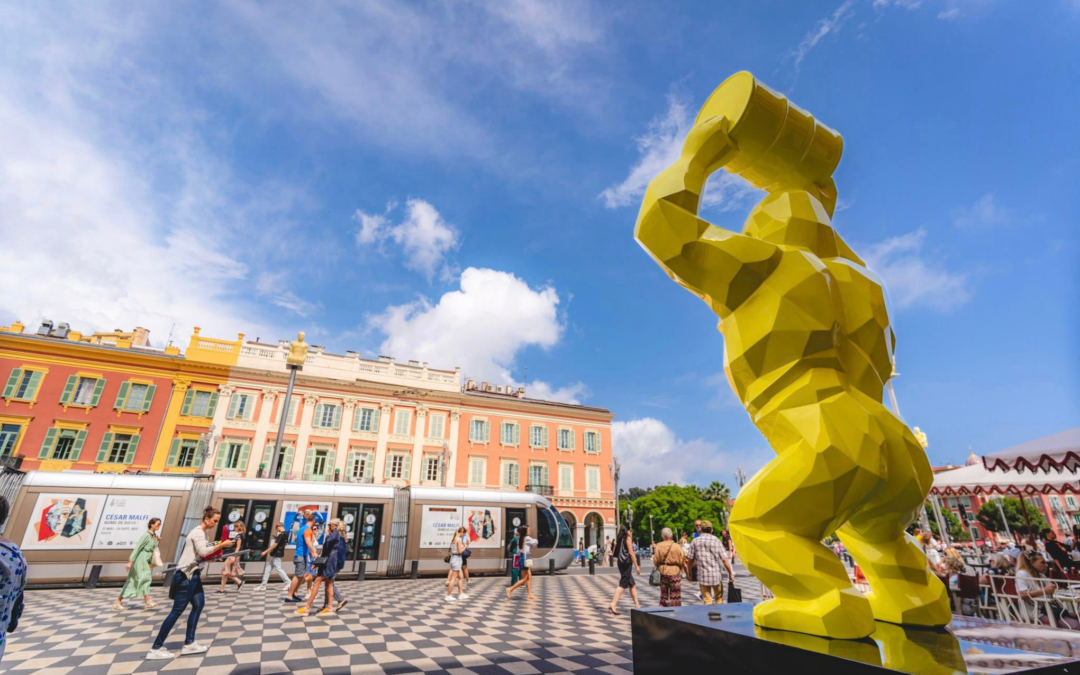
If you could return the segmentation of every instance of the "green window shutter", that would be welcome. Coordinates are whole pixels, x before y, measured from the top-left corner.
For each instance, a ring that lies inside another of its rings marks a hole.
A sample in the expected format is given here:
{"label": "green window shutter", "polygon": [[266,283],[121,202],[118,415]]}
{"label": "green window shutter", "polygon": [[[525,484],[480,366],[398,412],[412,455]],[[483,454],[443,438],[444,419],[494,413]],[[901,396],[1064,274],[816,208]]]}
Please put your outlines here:
{"label": "green window shutter", "polygon": [[219,396],[218,392],[213,392],[210,396],[207,409],[207,417],[214,417]]}
{"label": "green window shutter", "polygon": [[39,454],[39,459],[48,459],[50,453],[55,442],[56,437],[59,432],[57,428],[53,427],[48,430],[43,441]]}
{"label": "green window shutter", "polygon": [[122,409],[130,388],[130,383],[125,381],[120,386],[114,405],[114,409]]}
{"label": "green window shutter", "polygon": [[141,436],[136,434],[131,437],[127,451],[123,460],[125,464],[129,465],[133,463]]}
{"label": "green window shutter", "polygon": [[33,371],[26,394],[26,398],[31,399],[36,398],[37,392],[44,374],[39,371]]}
{"label": "green window shutter", "polygon": [[405,455],[403,459],[402,472],[402,478],[406,480],[411,480],[411,455]]}
{"label": "green window shutter", "polygon": [[60,400],[61,404],[66,404],[70,402],[72,394],[79,379],[77,375],[72,375],[67,378]]}
{"label": "green window shutter", "polygon": [[11,371],[11,372],[3,392],[3,398],[10,398],[14,395],[18,382],[21,377],[23,372],[22,369],[16,368]]}
{"label": "green window shutter", "polygon": [[289,446],[283,450],[282,466],[281,473],[283,476],[291,473],[295,450],[294,446]]}
{"label": "green window shutter", "polygon": [[98,405],[104,389],[106,382],[105,378],[101,378],[96,381],[91,401],[90,403],[91,407],[95,407]]}
{"label": "green window shutter", "polygon": [[242,471],[246,471],[251,448],[251,443],[244,443],[241,448],[238,466],[238,470]]}
{"label": "green window shutter", "polygon": [[227,448],[229,444],[225,443],[219,443],[217,447],[217,455],[214,466],[215,470],[222,470],[225,466],[225,461],[228,455],[228,451]]}
{"label": "green window shutter", "polygon": [[360,430],[360,423],[362,419],[363,415],[363,409],[359,408],[354,408],[352,420],[351,429],[354,433]]}
{"label": "green window shutter", "polygon": [[177,438],[172,440],[167,460],[167,466],[175,467],[177,464],[178,455],[181,444],[181,439]]}
{"label": "green window shutter", "polygon": [[190,414],[195,394],[195,390],[188,389],[185,395],[182,406],[181,412],[181,416],[187,416]]}
{"label": "green window shutter", "polygon": [[541,447],[548,448],[548,429],[546,426],[542,428],[542,443]]}
{"label": "green window shutter", "polygon": [[333,429],[340,429],[340,425],[342,412],[343,409],[342,406],[334,406],[333,423]]}
{"label": "green window shutter", "polygon": [[336,450],[330,450],[327,455],[326,474],[329,477],[333,477],[336,466]]}
{"label": "green window shutter", "polygon": [[380,427],[381,409],[375,409],[373,412],[372,419],[373,431],[378,432]]}
{"label": "green window shutter", "polygon": [[384,461],[384,479],[388,479],[391,477],[391,473],[392,461],[393,455],[387,454]]}
{"label": "green window shutter", "polygon": [[76,434],[76,438],[72,449],[71,460],[75,461],[79,461],[81,454],[87,435],[87,430],[81,430]]}
{"label": "green window shutter", "polygon": [[114,435],[112,432],[106,432],[103,437],[96,460],[97,463],[107,462],[109,451],[111,447]]}
{"label": "green window shutter", "polygon": [[513,445],[520,445],[520,425],[516,424],[513,427]]}
{"label": "green window shutter", "polygon": [[303,479],[307,479],[310,477],[313,470],[315,452],[313,448],[309,447],[306,452],[304,474]]}
{"label": "green window shutter", "polygon": [[374,453],[367,453],[365,469],[363,476],[363,481],[367,483],[373,483],[373,475]]}
{"label": "green window shutter", "polygon": [[354,451],[348,451],[346,459],[346,471],[347,477],[351,477],[353,475],[355,466],[354,462],[356,461],[358,453]]}
{"label": "green window shutter", "polygon": [[569,447],[571,450],[575,450],[576,440],[576,433],[571,429],[568,433],[569,441]]}
{"label": "green window shutter", "polygon": [[143,402],[142,411],[144,413],[149,411],[151,407],[154,394],[156,390],[156,385],[150,385],[147,390],[145,398]]}
{"label": "green window shutter", "polygon": [[247,398],[249,399],[245,407],[244,416],[244,421],[251,421],[253,417],[254,409],[256,405],[257,397],[248,395]]}
{"label": "green window shutter", "polygon": [[490,422],[485,421],[483,424],[483,442],[486,443],[490,441]]}
{"label": "green window shutter", "polygon": [[230,398],[230,402],[227,414],[227,419],[234,419],[239,402],[240,394],[233,393]]}
{"label": "green window shutter", "polygon": [[321,427],[322,423],[322,411],[324,407],[322,403],[317,403],[314,410],[314,416],[313,427]]}

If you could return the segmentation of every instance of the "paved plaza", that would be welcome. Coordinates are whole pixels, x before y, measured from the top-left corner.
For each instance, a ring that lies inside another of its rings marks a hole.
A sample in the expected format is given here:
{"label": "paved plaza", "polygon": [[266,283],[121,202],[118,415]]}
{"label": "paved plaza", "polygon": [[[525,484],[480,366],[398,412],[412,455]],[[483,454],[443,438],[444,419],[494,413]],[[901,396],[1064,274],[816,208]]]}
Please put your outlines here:
{"label": "paved plaza", "polygon": [[[10,636],[1,672],[49,675],[112,675],[161,671],[178,675],[251,675],[286,672],[318,674],[422,672],[484,675],[573,672],[617,674],[633,672],[628,600],[623,600],[620,616],[611,616],[606,609],[618,580],[614,569],[602,567],[594,577],[577,567],[568,572],[534,579],[535,602],[526,602],[523,588],[510,602],[503,595],[508,580],[500,576],[473,579],[467,600],[446,604],[444,581],[437,579],[342,582],[349,604],[337,617],[296,616],[295,606],[282,603],[282,585],[271,585],[267,592],[258,592],[250,581],[242,592],[216,595],[216,586],[207,586],[207,601],[198,632],[198,641],[211,647],[206,654],[165,661],[143,660],[169,604],[164,588],[153,588],[157,610],[110,610],[117,588],[30,591],[19,631]],[[647,585],[649,568],[644,568],[638,587],[643,605],[658,605],[658,589]],[[748,601],[759,596],[760,585],[740,569],[738,583]],[[182,616],[165,646],[178,654],[185,633]],[[684,584],[684,604],[695,604],[694,591]]]}

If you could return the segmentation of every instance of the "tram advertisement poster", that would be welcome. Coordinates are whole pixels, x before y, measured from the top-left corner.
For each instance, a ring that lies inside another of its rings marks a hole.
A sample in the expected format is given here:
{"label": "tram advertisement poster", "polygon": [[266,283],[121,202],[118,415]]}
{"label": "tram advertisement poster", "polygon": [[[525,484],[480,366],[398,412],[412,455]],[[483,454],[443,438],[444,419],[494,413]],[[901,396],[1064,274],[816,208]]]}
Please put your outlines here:
{"label": "tram advertisement poster", "polygon": [[105,495],[82,495],[67,493],[47,493],[39,494],[20,547],[24,550],[74,550],[91,548],[94,534],[98,527],[105,500]]}
{"label": "tram advertisement poster", "polygon": [[96,549],[133,549],[147,530],[147,524],[151,518],[161,519],[163,527],[170,501],[169,497],[111,495],[106,500],[92,548]]}
{"label": "tram advertisement poster", "polygon": [[448,549],[456,530],[462,525],[463,507],[442,505],[434,506],[424,505],[423,509],[420,536],[420,549]]}
{"label": "tram advertisement poster", "polygon": [[289,536],[287,547],[291,549],[295,547],[299,530],[302,524],[302,512],[307,511],[313,511],[316,516],[316,522],[319,526],[319,535],[317,541],[321,544],[325,535],[323,525],[327,522],[329,513],[331,509],[331,503],[324,502],[283,501],[282,510],[282,521]]}
{"label": "tram advertisement poster", "polygon": [[465,520],[464,525],[467,529],[471,547],[477,549],[490,548],[501,549],[501,522],[502,508],[487,506],[465,506]]}

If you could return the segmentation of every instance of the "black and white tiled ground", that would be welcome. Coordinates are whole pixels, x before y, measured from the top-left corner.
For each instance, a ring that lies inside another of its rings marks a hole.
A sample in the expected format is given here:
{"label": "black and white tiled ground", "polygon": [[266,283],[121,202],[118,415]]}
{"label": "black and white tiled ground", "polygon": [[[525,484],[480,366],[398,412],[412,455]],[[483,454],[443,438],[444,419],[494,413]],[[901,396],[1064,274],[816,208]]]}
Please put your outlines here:
{"label": "black and white tiled ground", "polygon": [[[503,595],[508,579],[497,577],[475,578],[469,586],[469,600],[446,604],[444,581],[437,579],[341,582],[349,604],[338,616],[296,616],[295,606],[282,603],[282,585],[274,584],[264,593],[256,592],[257,579],[238,594],[216,595],[208,585],[207,601],[197,635],[198,642],[210,646],[208,653],[165,661],[143,660],[170,603],[163,588],[152,589],[159,608],[149,611],[134,609],[118,613],[109,609],[118,589],[30,591],[19,631],[10,635],[0,672],[16,675],[113,675],[159,671],[177,675],[255,675],[271,673],[330,674],[419,672],[460,675],[562,673],[617,675],[632,672],[628,597],[621,602],[621,616],[612,616],[605,611],[619,578],[606,568],[593,577],[578,569],[551,577],[537,576],[534,580],[535,601],[526,601],[523,588],[510,602]],[[658,589],[647,585],[648,568],[637,584],[643,606],[658,604]],[[760,585],[742,571],[737,582],[748,600],[760,596]],[[166,647],[178,654],[184,638],[186,613],[175,627]],[[695,604],[692,585],[684,583],[683,604]]]}

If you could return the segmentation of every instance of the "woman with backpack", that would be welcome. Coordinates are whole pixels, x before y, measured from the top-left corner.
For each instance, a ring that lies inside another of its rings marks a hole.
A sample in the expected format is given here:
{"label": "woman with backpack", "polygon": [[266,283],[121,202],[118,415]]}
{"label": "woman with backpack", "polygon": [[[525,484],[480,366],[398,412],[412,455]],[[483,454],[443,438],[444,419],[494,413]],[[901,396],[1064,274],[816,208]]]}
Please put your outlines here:
{"label": "woman with backpack", "polygon": [[633,600],[636,609],[641,607],[638,599],[633,576],[634,570],[639,576],[641,573],[640,568],[635,554],[634,554],[630,528],[624,524],[620,529],[615,544],[615,551],[616,563],[620,572],[620,580],[609,610],[612,615],[618,615],[617,605],[624,591],[628,589]]}

